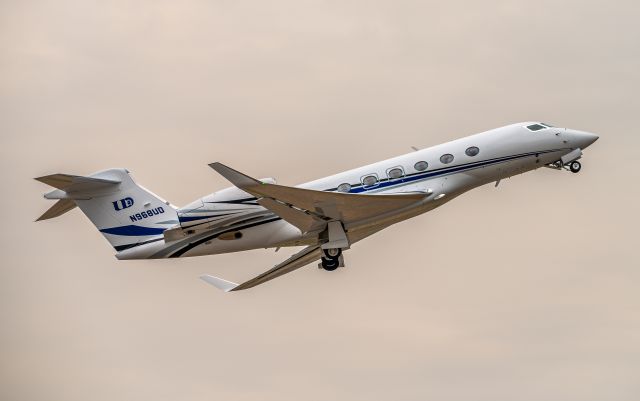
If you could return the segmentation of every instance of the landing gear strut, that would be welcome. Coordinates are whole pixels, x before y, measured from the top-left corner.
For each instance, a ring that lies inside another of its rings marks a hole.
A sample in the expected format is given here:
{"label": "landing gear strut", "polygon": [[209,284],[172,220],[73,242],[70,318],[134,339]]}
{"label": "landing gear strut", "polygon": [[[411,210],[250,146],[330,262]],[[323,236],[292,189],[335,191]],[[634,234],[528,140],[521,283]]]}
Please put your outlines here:
{"label": "landing gear strut", "polygon": [[338,248],[332,248],[328,249],[322,249],[323,255],[319,267],[325,270],[330,271],[334,271],[339,267],[344,266],[342,253],[342,249]]}
{"label": "landing gear strut", "polygon": [[546,165],[546,167],[558,170],[565,169],[570,171],[573,173],[578,173],[581,169],[581,163],[577,161],[573,161],[566,164],[565,164],[560,160],[556,161],[556,162]]}
{"label": "landing gear strut", "polygon": [[323,243],[321,244],[322,255],[321,262],[318,267],[328,271],[333,271],[340,267],[344,267],[344,262],[342,254],[342,249],[349,249],[349,242],[342,222],[336,220],[328,222],[326,230],[320,234],[321,239]]}

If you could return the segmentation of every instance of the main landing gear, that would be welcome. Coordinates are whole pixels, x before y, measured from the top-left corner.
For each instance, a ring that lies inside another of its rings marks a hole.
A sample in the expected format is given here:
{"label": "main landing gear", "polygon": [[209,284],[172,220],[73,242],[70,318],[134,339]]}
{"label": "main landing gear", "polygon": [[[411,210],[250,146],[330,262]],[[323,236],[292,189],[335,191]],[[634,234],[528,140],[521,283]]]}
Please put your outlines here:
{"label": "main landing gear", "polygon": [[559,170],[564,168],[572,172],[572,173],[576,173],[580,172],[581,168],[581,163],[578,161],[573,161],[569,163],[565,164],[560,161],[560,160],[546,166],[551,168]]}
{"label": "main landing gear", "polygon": [[343,224],[338,220],[328,222],[326,230],[320,234],[320,239],[322,243],[321,248],[322,255],[321,262],[318,267],[328,271],[333,271],[340,267],[344,267],[344,261],[342,253],[343,249],[349,249],[349,243]]}
{"label": "main landing gear", "polygon": [[321,263],[317,266],[327,271],[333,271],[340,267],[344,267],[344,262],[342,253],[342,249],[338,248],[332,248],[328,249],[322,249],[323,256],[322,254]]}

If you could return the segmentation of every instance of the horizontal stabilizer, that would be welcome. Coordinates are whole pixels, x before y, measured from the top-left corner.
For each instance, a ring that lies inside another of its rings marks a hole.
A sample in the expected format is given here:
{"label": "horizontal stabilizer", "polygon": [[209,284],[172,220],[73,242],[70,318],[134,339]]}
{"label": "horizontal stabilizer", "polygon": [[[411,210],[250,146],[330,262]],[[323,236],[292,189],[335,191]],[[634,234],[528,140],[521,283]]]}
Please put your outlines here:
{"label": "horizontal stabilizer", "polygon": [[70,192],[69,190],[78,189],[82,189],[83,186],[94,187],[108,187],[121,182],[120,180],[115,180],[80,176],[65,174],[54,174],[35,178],[36,180],[56,188]]}
{"label": "horizontal stabilizer", "polygon": [[59,200],[50,208],[35,221],[40,221],[50,219],[61,215],[75,208],[76,206],[74,200],[64,199]]}
{"label": "horizontal stabilizer", "polygon": [[176,208],[169,203],[136,183],[126,168],[111,168],[83,176],[64,174],[54,174],[36,178],[35,180],[57,188],[43,195],[47,199],[53,199],[58,201],[37,220],[44,220],[59,216],[77,206],[87,217],[116,251],[119,259],[129,258],[134,252],[128,254],[123,251],[145,244],[162,240],[163,231],[178,223]]}
{"label": "horizontal stabilizer", "polygon": [[94,196],[100,196],[118,190],[118,185],[122,182],[116,177],[100,178],[88,177],[66,174],[54,174],[35,178],[34,179],[58,189],[43,194],[46,199],[59,200],[35,221],[40,221],[57,217],[71,210],[77,206],[76,201],[90,199]]}
{"label": "horizontal stabilizer", "polygon": [[35,178],[36,180],[56,188],[57,189],[47,193],[43,196],[47,199],[63,199],[86,200],[96,196],[104,195],[112,192],[118,190],[118,186],[122,181],[118,179],[89,177],[65,174],[54,174],[46,176]]}

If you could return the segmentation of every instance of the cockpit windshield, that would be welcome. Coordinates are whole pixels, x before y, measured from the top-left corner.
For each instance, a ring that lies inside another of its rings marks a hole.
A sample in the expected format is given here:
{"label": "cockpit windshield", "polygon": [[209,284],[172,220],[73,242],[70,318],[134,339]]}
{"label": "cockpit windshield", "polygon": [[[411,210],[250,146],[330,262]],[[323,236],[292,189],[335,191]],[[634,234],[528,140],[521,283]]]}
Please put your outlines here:
{"label": "cockpit windshield", "polygon": [[530,125],[529,125],[525,127],[531,131],[536,131],[543,130],[549,128],[554,128],[554,126],[544,123],[541,122]]}
{"label": "cockpit windshield", "polygon": [[537,131],[545,129],[549,128],[548,127],[544,125],[540,124],[533,124],[526,127],[528,129],[531,131]]}

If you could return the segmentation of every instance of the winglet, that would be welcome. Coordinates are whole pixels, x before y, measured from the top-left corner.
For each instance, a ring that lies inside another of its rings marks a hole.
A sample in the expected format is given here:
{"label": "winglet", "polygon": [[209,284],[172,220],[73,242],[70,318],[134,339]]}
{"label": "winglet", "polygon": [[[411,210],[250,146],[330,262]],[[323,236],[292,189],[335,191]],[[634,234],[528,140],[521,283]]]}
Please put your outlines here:
{"label": "winglet", "polygon": [[203,275],[199,277],[204,281],[216,287],[217,288],[226,292],[232,291],[239,284],[232,282],[228,281],[220,278],[209,275]]}
{"label": "winglet", "polygon": [[262,184],[263,183],[238,171],[231,168],[219,162],[209,164],[209,166],[233,184],[237,187],[241,189],[246,189],[246,188]]}

